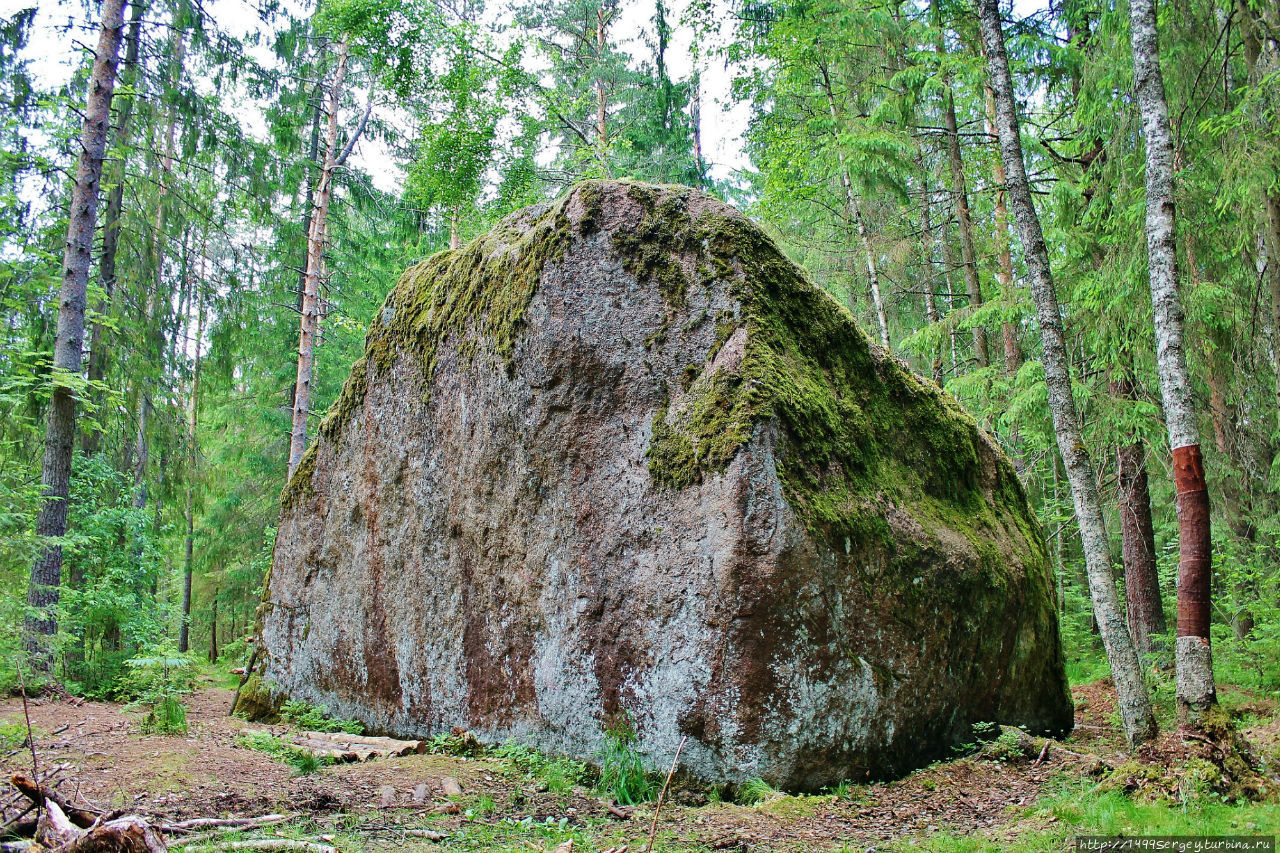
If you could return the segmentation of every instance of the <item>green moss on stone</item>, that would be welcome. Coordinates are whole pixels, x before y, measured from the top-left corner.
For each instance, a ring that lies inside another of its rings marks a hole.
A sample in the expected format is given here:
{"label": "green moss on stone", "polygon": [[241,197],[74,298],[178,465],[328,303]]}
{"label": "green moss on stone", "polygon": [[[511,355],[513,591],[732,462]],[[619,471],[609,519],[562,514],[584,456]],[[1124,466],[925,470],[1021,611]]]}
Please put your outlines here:
{"label": "green moss on stone", "polygon": [[[452,335],[460,340],[459,351],[464,358],[474,357],[482,335],[496,354],[510,365],[518,331],[544,265],[561,257],[572,235],[564,211],[569,195],[537,214],[532,222],[509,220],[460,249],[436,253],[405,271],[375,317],[366,336],[365,354],[355,365],[340,394],[320,425],[320,436],[335,439],[364,404],[373,371],[388,371],[402,352],[415,353],[430,383],[434,373],[439,346]],[[316,446],[314,442],[281,496],[282,510],[312,493]],[[587,206],[599,217],[599,187],[595,187],[595,204]]]}
{"label": "green moss on stone", "polygon": [[624,268],[640,282],[656,284],[666,303],[676,308],[684,304],[690,280],[678,255],[696,255],[701,249],[701,235],[688,212],[687,191],[637,184],[628,186],[628,195],[645,207],[646,215],[635,229],[618,229],[613,236],[614,247],[622,258]]}
{"label": "green moss on stone", "polygon": [[257,673],[251,673],[237,691],[232,713],[245,719],[264,722],[276,722],[279,718],[279,712],[286,698],[283,693],[275,689]]}

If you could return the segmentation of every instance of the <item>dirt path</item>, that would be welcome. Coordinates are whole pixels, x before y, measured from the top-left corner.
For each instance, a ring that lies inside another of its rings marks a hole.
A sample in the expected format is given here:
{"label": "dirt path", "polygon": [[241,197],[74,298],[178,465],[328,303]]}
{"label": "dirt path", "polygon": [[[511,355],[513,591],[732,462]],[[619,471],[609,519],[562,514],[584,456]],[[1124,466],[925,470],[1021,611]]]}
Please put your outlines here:
{"label": "dirt path", "polygon": [[[326,767],[305,777],[266,754],[236,744],[236,735],[252,725],[228,716],[231,691],[205,687],[188,698],[188,737],[139,735],[141,713],[116,705],[90,702],[79,706],[49,698],[30,705],[40,759],[47,766],[66,764],[65,776],[78,780],[82,798],[105,808],[124,808],[159,819],[205,816],[243,816],[283,811],[365,828],[365,849],[404,849],[405,843],[378,836],[423,818],[411,805],[413,788],[424,782],[438,795],[445,776],[461,780],[463,814],[435,818],[430,826],[449,834],[489,828],[497,840],[513,825],[582,827],[584,836],[597,845],[641,840],[647,832],[649,807],[641,807],[630,822],[610,819],[604,801],[582,788],[559,794],[546,792],[499,759],[467,759],[445,755],[424,755]],[[724,804],[703,805],[696,797],[664,807],[662,821],[670,849],[758,850],[819,850],[938,833],[999,838],[1020,806],[1031,804],[1045,789],[1055,771],[1068,766],[1078,770],[1079,759],[1051,750],[1047,760],[1036,767],[1030,760],[1004,762],[977,757],[934,765],[894,783],[857,786],[845,797],[779,797],[752,807]],[[1081,735],[1093,749],[1106,748],[1108,708],[1104,691],[1093,691],[1077,714]],[[20,750],[4,755],[4,772],[30,771],[30,753]],[[0,719],[22,720],[21,700],[0,701]],[[476,842],[451,849],[492,849]]]}

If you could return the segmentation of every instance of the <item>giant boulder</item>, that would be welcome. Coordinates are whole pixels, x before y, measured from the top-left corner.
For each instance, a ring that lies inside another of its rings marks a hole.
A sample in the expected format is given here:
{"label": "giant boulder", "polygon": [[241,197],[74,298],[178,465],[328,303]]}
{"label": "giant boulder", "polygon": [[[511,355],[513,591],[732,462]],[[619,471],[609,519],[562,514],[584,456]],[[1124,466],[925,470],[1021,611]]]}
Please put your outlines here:
{"label": "giant boulder", "polygon": [[944,753],[982,720],[1061,732],[1071,723],[1048,559],[1037,523],[1008,459],[952,399],[871,342],[843,307],[813,285],[744,215],[691,189],[590,181],[554,203],[518,212],[463,249],[435,255],[406,271],[371,324],[365,351],[284,494],[273,563],[260,612],[260,642],[237,707],[253,715],[270,714],[285,697],[308,700],[377,731],[424,737],[460,726],[494,742],[514,737],[551,752],[594,759],[609,725],[633,725],[640,753],[655,767],[669,761],[684,735],[683,769],[710,782],[761,778],[791,790],[902,772]]}

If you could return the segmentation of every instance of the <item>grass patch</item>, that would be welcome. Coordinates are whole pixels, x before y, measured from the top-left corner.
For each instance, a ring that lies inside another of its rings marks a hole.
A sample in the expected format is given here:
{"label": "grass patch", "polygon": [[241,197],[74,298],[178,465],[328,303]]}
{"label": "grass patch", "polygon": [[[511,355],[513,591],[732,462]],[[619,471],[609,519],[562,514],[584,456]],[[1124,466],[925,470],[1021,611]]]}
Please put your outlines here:
{"label": "grass patch", "polygon": [[292,767],[297,775],[307,775],[330,763],[329,758],[318,756],[309,750],[287,743],[275,736],[264,732],[252,732],[239,735],[236,739],[237,745],[263,752]]}
{"label": "grass patch", "polygon": [[641,759],[635,748],[636,735],[631,717],[624,713],[607,725],[604,734],[605,742],[601,757],[600,778],[598,787],[601,792],[612,797],[618,804],[633,805],[652,800],[655,794],[654,785],[645,770]]}

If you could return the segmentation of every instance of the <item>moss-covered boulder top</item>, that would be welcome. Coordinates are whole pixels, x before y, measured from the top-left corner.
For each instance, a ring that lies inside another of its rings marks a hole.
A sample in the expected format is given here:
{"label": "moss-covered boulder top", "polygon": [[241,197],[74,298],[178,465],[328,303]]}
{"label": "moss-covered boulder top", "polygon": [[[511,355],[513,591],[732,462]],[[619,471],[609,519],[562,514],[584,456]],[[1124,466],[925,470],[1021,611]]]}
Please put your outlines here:
{"label": "moss-covered boulder top", "polygon": [[587,181],[555,203],[518,212],[461,250],[437,254],[406,271],[371,324],[366,349],[284,497],[275,557],[262,608],[260,650],[238,700],[242,709],[266,715],[286,696],[306,699],[390,733],[425,736],[460,726],[492,740],[519,737],[542,748],[590,759],[598,755],[606,725],[630,719],[642,753],[657,767],[689,736],[680,762],[696,777],[734,781],[758,776],[791,789],[904,771],[942,753],[980,720],[1064,730],[1071,721],[1044,543],[1009,462],[949,397],[871,343],[845,309],[805,279],[759,228],[733,209],[688,188]]}

